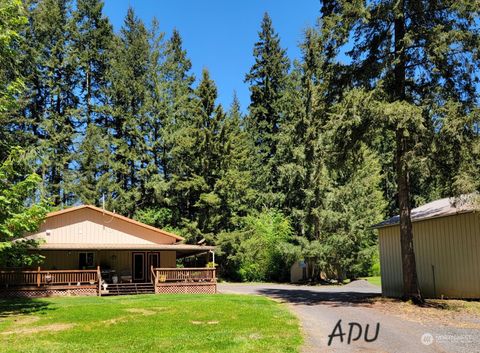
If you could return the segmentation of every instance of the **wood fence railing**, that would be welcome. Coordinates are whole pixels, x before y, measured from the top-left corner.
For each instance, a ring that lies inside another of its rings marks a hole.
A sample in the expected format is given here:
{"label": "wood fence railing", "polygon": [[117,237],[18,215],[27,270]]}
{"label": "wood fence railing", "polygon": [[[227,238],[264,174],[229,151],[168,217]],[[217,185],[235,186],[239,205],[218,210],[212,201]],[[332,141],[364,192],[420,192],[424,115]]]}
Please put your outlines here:
{"label": "wood fence railing", "polygon": [[36,270],[14,270],[0,271],[0,288],[22,286],[38,286],[36,287],[55,285],[94,285],[101,286],[100,268],[93,270],[41,270],[40,267]]}
{"label": "wood fence railing", "polygon": [[155,280],[157,283],[172,282],[216,282],[216,277],[215,268],[154,268],[155,276]]}

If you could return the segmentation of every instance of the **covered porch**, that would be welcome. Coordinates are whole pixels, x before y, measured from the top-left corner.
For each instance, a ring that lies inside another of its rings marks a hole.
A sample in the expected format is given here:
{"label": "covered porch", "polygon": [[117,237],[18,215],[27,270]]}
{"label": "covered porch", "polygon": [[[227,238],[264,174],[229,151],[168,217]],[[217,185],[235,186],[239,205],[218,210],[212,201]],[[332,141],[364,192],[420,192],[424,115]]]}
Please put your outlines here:
{"label": "covered porch", "polygon": [[[12,296],[35,297],[59,295],[108,295],[154,293],[216,293],[216,276],[214,267],[209,267],[214,261],[213,247],[196,245],[177,244],[130,246],[123,244],[109,244],[102,247],[90,245],[66,244],[42,244],[40,253],[46,258],[40,267],[25,269],[7,269],[0,271],[0,296]],[[182,262],[186,263],[190,267],[183,267]]]}

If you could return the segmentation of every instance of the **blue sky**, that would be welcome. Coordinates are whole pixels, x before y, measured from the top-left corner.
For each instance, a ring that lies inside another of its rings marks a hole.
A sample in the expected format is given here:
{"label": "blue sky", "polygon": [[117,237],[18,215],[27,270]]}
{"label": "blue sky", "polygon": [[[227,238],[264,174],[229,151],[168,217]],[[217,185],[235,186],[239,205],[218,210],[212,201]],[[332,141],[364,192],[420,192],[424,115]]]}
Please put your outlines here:
{"label": "blue sky", "polygon": [[179,30],[184,42],[184,46],[193,65],[193,72],[198,79],[203,68],[208,68],[218,87],[219,102],[228,108],[231,103],[233,92],[236,91],[242,106],[242,110],[246,111],[249,103],[249,93],[247,84],[243,83],[244,77],[253,63],[253,45],[257,41],[260,24],[264,12],[268,12],[272,19],[275,30],[279,33],[282,46],[287,49],[290,59],[298,58],[300,54],[298,46],[305,28],[315,25],[320,9],[320,0],[243,0],[239,1],[225,0],[105,0],[104,12],[110,19],[116,31],[120,28],[129,6],[133,7],[137,15],[148,25],[155,16],[159,21],[161,30],[169,36],[174,27]]}

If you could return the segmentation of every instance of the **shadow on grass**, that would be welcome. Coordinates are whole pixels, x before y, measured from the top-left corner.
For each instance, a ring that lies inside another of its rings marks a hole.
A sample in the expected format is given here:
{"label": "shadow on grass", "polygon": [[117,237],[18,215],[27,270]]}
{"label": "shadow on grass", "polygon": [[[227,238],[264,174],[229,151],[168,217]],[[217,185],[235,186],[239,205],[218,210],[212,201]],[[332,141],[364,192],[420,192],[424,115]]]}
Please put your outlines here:
{"label": "shadow on grass", "polygon": [[5,317],[19,315],[25,315],[53,310],[55,310],[50,304],[50,303],[42,301],[38,299],[30,298],[13,298],[15,299],[0,298],[0,317]]}

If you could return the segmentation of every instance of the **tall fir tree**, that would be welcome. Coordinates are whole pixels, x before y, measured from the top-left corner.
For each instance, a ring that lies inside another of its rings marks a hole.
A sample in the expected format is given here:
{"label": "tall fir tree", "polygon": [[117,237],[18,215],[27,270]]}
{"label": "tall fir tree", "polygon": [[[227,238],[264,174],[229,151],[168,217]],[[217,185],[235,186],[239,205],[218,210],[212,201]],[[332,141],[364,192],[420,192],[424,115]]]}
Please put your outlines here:
{"label": "tall fir tree", "polygon": [[127,14],[119,36],[114,45],[107,75],[109,83],[106,88],[106,92],[108,108],[106,111],[109,116],[108,128],[111,133],[111,158],[112,180],[109,186],[107,203],[109,207],[126,215],[133,215],[137,207],[143,202],[142,197],[145,191],[148,178],[147,172],[150,159],[145,138],[147,126],[148,127],[144,103],[147,97],[147,79],[150,51],[147,29],[141,20],[136,17],[131,7]]}
{"label": "tall fir tree", "polygon": [[54,205],[67,205],[74,202],[73,185],[74,181],[73,162],[73,142],[76,138],[75,129],[78,122],[78,117],[76,113],[78,106],[78,98],[75,94],[78,80],[72,43],[72,32],[73,24],[70,12],[71,5],[70,1],[45,0],[37,4],[28,2],[29,14],[29,27],[26,32],[24,72],[26,80],[26,92],[20,100],[20,129],[26,135],[22,139],[22,144],[27,144],[31,147],[37,147],[39,156],[39,173],[42,177],[45,187],[52,199]]}
{"label": "tall fir tree", "polygon": [[280,196],[278,192],[278,172],[274,158],[277,152],[278,138],[278,131],[285,117],[281,107],[281,100],[286,90],[289,65],[289,61],[285,50],[281,47],[279,36],[274,30],[271,19],[266,12],[261,23],[258,42],[255,43],[253,53],[256,62],[251,68],[244,81],[250,83],[251,102],[249,107],[250,113],[247,119],[247,130],[255,144],[258,157],[256,163],[253,167],[256,172],[255,179],[260,196],[258,201],[260,205],[272,206],[278,203]]}
{"label": "tall fir tree", "polygon": [[76,63],[79,77],[78,85],[79,95],[79,119],[80,123],[77,128],[83,137],[77,148],[77,152],[75,158],[78,164],[76,182],[76,196],[85,204],[99,204],[102,194],[108,191],[104,181],[108,181],[109,173],[109,166],[108,159],[110,151],[108,135],[108,118],[104,115],[106,100],[104,87],[108,84],[106,75],[109,63],[109,52],[113,38],[113,31],[108,19],[102,14],[103,2],[99,0],[78,0],[73,15],[75,25],[73,35],[73,46],[77,59]]}
{"label": "tall fir tree", "polygon": [[183,159],[178,157],[183,153],[185,140],[185,129],[189,128],[194,113],[194,94],[192,86],[195,80],[194,76],[190,73],[191,63],[183,46],[179,31],[174,30],[170,38],[163,44],[163,34],[154,34],[156,25],[155,25],[151,35],[152,51],[150,82],[151,87],[148,102],[150,121],[150,140],[152,160],[154,169],[147,185],[151,207],[162,213],[168,212],[171,226],[177,229],[181,228],[185,217],[189,217],[179,181],[185,174]]}
{"label": "tall fir tree", "polygon": [[[400,235],[402,255],[403,283],[405,297],[421,301],[416,270],[411,218],[412,180],[413,156],[428,149],[433,129],[432,121],[436,121],[438,112],[446,101],[459,102],[466,114],[476,101],[477,89],[476,82],[479,65],[478,54],[479,33],[478,22],[479,9],[475,3],[469,0],[457,1],[448,0],[435,2],[402,0],[397,2],[383,1],[372,3],[361,0],[353,1],[333,0],[322,2],[322,15],[327,21],[334,17],[344,33],[352,34],[355,42],[351,51],[353,84],[368,90],[375,88],[378,93],[375,100],[380,102],[376,114],[384,120],[379,121],[373,116],[357,123],[354,139],[365,137],[370,126],[384,124],[395,136],[394,158],[400,218]],[[471,65],[463,65],[467,60]]]}

